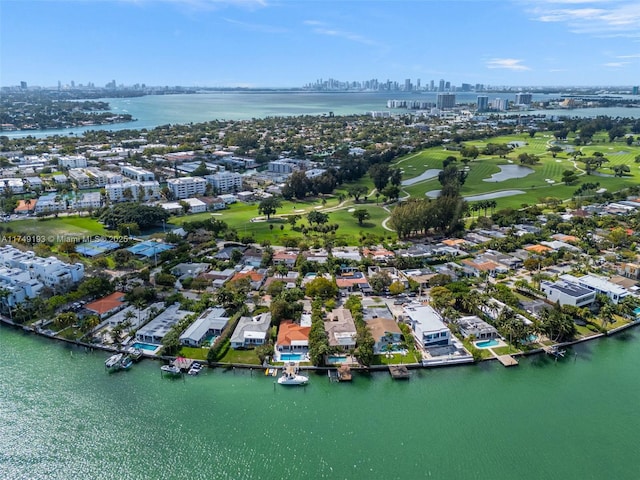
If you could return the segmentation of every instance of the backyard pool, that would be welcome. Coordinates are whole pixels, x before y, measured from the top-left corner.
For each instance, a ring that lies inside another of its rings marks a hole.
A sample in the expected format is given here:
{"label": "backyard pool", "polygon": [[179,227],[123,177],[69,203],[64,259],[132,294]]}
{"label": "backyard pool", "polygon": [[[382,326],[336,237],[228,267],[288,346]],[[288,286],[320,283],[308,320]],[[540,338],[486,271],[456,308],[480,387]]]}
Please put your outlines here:
{"label": "backyard pool", "polygon": [[154,351],[161,347],[160,346],[151,344],[136,342],[131,345],[131,347],[147,351]]}
{"label": "backyard pool", "polygon": [[280,354],[280,361],[286,362],[289,361],[300,361],[304,358],[302,354],[294,353],[282,353],[284,354]]}
{"label": "backyard pool", "polygon": [[489,339],[491,340],[480,341],[475,343],[475,346],[479,348],[485,348],[494,347],[499,345],[499,342],[495,339]]}
{"label": "backyard pool", "polygon": [[347,357],[345,356],[329,356],[327,359],[327,363],[330,364],[334,364],[343,363],[347,361]]}

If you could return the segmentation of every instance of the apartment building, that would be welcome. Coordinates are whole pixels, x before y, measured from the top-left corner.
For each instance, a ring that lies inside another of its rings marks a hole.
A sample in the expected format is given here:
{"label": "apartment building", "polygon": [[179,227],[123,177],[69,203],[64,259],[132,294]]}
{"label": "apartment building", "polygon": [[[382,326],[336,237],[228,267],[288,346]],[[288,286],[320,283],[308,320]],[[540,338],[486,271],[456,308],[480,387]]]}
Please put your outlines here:
{"label": "apartment building", "polygon": [[180,177],[182,178],[170,179],[167,182],[167,186],[172,193],[175,199],[185,199],[187,198],[205,194],[207,182],[204,178],[196,177]]}

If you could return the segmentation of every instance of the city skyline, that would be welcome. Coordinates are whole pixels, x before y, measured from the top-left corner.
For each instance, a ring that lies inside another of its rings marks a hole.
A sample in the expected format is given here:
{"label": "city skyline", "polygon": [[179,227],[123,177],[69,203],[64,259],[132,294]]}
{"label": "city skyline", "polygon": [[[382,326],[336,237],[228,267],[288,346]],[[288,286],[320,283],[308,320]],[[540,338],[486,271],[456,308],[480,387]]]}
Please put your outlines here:
{"label": "city skyline", "polygon": [[423,86],[445,79],[455,85],[480,83],[495,86],[597,86],[638,85],[640,75],[640,4],[626,0],[601,1],[597,0],[423,1],[273,2],[269,0],[47,0],[35,2],[7,0],[2,3],[0,50],[3,86],[26,84],[46,86],[93,83],[100,87],[115,79],[120,84],[174,85],[212,87],[300,87],[320,78],[334,78],[351,81],[420,79]]}

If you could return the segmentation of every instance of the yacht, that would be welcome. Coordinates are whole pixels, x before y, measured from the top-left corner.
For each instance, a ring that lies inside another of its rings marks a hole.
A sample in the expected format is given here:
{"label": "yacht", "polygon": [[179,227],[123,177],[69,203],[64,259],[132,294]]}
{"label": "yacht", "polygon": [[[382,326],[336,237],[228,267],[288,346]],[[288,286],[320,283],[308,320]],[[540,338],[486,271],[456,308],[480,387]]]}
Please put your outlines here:
{"label": "yacht", "polygon": [[278,379],[278,383],[282,385],[306,385],[308,382],[308,377],[299,374],[297,364],[291,363],[286,365],[282,375]]}
{"label": "yacht", "polygon": [[119,354],[115,354],[108,358],[105,362],[105,367],[110,370],[120,368],[120,363],[122,359],[123,355],[122,353],[117,353]]}

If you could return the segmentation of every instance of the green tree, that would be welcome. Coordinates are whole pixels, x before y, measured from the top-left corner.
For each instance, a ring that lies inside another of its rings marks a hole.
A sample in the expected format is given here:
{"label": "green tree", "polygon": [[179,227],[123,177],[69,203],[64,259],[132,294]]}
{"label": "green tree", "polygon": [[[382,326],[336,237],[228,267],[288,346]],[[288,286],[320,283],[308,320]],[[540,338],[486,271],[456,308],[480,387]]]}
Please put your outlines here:
{"label": "green tree", "polygon": [[281,207],[281,202],[278,198],[274,197],[271,197],[264,199],[259,203],[258,208],[258,213],[266,215],[268,221],[270,218],[270,216],[276,213],[277,209]]}
{"label": "green tree", "polygon": [[390,294],[395,296],[403,293],[405,289],[404,285],[403,283],[399,281],[395,281],[389,286],[389,290]]}
{"label": "green tree", "polygon": [[330,280],[323,277],[317,277],[305,285],[305,294],[312,298],[318,298],[325,299],[336,298],[338,293],[338,288],[335,281]]}
{"label": "green tree", "polygon": [[352,214],[352,216],[356,218],[358,221],[359,225],[363,225],[364,220],[366,220],[370,218],[370,214],[368,210],[362,208],[360,209],[356,209]]}

